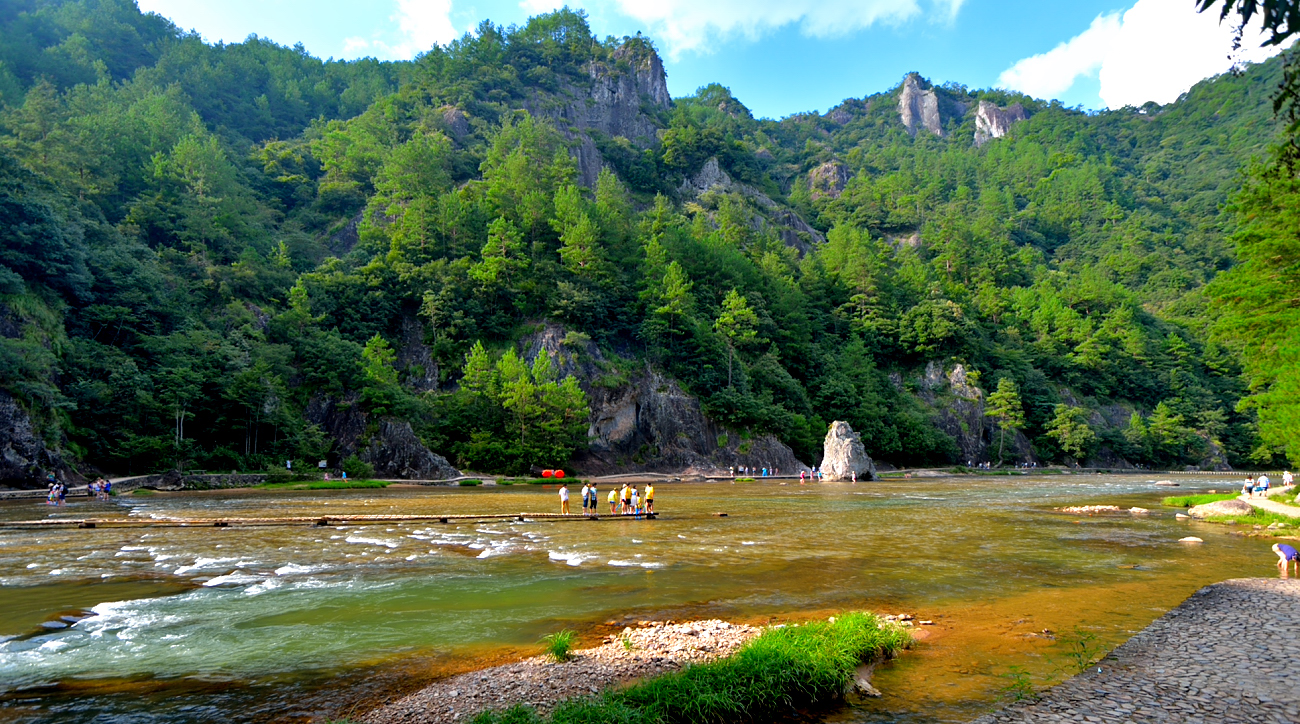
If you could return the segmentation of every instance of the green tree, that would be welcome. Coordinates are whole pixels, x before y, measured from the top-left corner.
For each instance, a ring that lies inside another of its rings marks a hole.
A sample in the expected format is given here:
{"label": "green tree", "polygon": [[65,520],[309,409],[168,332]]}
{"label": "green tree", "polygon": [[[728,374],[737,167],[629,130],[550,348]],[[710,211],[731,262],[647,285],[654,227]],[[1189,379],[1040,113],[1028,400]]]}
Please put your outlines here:
{"label": "green tree", "polygon": [[1047,428],[1046,434],[1054,439],[1063,451],[1077,462],[1087,456],[1096,440],[1096,435],[1087,422],[1087,414],[1084,409],[1064,404],[1057,404],[1054,410],[1054,415]]}
{"label": "green tree", "polygon": [[724,299],[722,309],[714,325],[714,329],[723,337],[728,349],[728,387],[732,387],[732,366],[736,347],[751,344],[758,340],[757,328],[759,320],[745,297],[733,288]]}
{"label": "green tree", "polygon": [[998,466],[1002,464],[1005,435],[1008,431],[1015,432],[1023,428],[1025,424],[1024,410],[1018,387],[1010,377],[1004,377],[999,380],[997,390],[987,397],[986,415],[993,418],[999,429]]}

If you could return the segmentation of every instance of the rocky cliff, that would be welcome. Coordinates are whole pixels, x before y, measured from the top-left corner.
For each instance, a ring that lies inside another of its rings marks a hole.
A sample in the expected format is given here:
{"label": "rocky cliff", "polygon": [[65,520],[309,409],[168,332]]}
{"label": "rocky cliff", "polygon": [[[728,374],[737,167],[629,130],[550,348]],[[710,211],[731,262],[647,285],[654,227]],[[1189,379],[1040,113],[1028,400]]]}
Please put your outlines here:
{"label": "rocky cliff", "polygon": [[961,118],[967,111],[968,105],[934,89],[916,73],[911,73],[906,76],[899,92],[898,110],[901,122],[911,137],[915,135],[922,128],[939,137],[945,136],[944,125],[949,118]]}
{"label": "rocky cliff", "polygon": [[46,440],[26,410],[8,393],[0,390],[0,486],[15,488],[32,488],[44,486],[47,473],[54,472],[58,478],[70,484],[81,484],[85,481],[68,462],[57,443],[52,443]]}
{"label": "rocky cliff", "polygon": [[598,347],[583,336],[571,334],[558,325],[549,324],[520,343],[525,357],[531,361],[544,348],[552,358],[560,376],[575,375],[590,399],[589,449],[575,457],[573,467],[579,474],[602,474],[639,471],[678,472],[689,469],[700,473],[725,470],[732,466],[774,467],[794,473],[810,469],[795,457],[791,449],[770,434],[746,435],[713,422],[703,414],[699,401],[681,388],[679,384],[651,368],[616,359],[607,359]]}
{"label": "rocky cliff", "polygon": [[696,174],[685,179],[678,190],[684,199],[695,199],[709,192],[738,193],[754,204],[762,213],[753,218],[753,227],[759,231],[769,229],[781,237],[785,244],[804,254],[815,244],[824,243],[826,237],[793,211],[777,203],[760,190],[734,180],[721,167],[717,158],[709,158]]}
{"label": "rocky cliff", "polygon": [[574,150],[582,184],[593,187],[603,165],[601,154],[586,131],[593,130],[611,137],[622,137],[643,148],[652,146],[656,141],[659,123],[653,112],[671,109],[672,101],[667,88],[666,75],[661,59],[649,45],[636,37],[626,42],[613,53],[613,62],[592,62],[587,68],[587,83],[565,82],[556,94],[537,94],[523,105],[533,116],[549,118],[577,144]]}
{"label": "rocky cliff", "polygon": [[386,417],[371,421],[370,416],[360,410],[356,394],[342,399],[320,396],[310,400],[304,414],[307,420],[319,426],[334,443],[330,461],[335,465],[352,455],[373,466],[377,477],[428,480],[458,477],[460,473],[443,457],[429,450],[415,434],[409,422]]}
{"label": "rocky cliff", "polygon": [[1013,104],[1005,108],[1001,108],[990,102],[981,100],[978,105],[975,116],[976,127],[974,137],[975,146],[981,146],[988,141],[1005,136],[1009,131],[1012,124],[1028,119],[1028,115],[1024,109],[1019,103]]}

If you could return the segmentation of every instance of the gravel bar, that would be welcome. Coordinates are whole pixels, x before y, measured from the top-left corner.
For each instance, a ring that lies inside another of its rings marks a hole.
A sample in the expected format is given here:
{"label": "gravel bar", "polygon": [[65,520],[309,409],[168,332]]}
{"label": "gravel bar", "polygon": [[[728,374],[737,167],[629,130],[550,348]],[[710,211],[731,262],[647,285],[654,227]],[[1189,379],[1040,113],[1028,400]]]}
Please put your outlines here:
{"label": "gravel bar", "polygon": [[1258,579],[1233,579],[1205,587],[1113,651],[1101,663],[1045,692],[1038,702],[1021,702],[975,720],[975,724],[996,724],[1030,722],[1128,723],[1159,722],[1198,724],[1215,724],[1223,722],[1295,724],[1300,721],[1300,679],[1296,678],[1300,639],[1300,580]]}
{"label": "gravel bar", "polygon": [[486,709],[503,709],[514,704],[529,704],[545,712],[564,699],[593,695],[607,687],[676,670],[688,664],[727,656],[761,632],[760,628],[714,620],[683,623],[643,622],[636,628],[628,627],[599,647],[576,651],[570,660],[559,664],[545,657],[535,657],[516,663],[459,675],[436,683],[361,717],[366,724],[445,724],[466,721]]}

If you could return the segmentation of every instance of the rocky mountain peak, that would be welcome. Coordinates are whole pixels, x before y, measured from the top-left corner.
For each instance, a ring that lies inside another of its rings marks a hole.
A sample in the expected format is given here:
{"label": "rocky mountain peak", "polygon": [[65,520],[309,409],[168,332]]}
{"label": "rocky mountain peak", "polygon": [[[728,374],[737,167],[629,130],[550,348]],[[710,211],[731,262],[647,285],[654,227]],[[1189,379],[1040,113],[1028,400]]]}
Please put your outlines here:
{"label": "rocky mountain peak", "polygon": [[1015,122],[1026,120],[1028,115],[1023,107],[1018,102],[1002,108],[988,101],[981,100],[978,105],[975,118],[976,126],[974,142],[976,146],[981,146],[988,141],[1005,136]]}
{"label": "rocky mountain peak", "polygon": [[919,128],[924,128],[937,136],[943,137],[942,122],[937,94],[915,73],[910,73],[905,78],[899,98],[899,111],[902,122],[911,136],[915,136]]}

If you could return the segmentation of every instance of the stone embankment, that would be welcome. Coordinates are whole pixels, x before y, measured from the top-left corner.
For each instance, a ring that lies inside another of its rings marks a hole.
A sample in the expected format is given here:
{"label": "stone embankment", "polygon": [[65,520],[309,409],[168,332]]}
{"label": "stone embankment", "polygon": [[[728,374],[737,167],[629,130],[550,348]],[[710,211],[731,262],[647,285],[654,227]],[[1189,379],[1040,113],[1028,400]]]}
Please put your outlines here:
{"label": "stone embankment", "polygon": [[603,646],[575,651],[571,659],[561,664],[541,655],[521,662],[463,674],[444,680],[365,715],[361,720],[370,724],[447,724],[469,720],[475,714],[486,709],[503,709],[516,704],[528,704],[545,713],[565,699],[593,695],[613,685],[677,670],[688,664],[702,662],[729,655],[761,632],[759,628],[714,620],[684,623],[644,622],[605,639]]}
{"label": "stone embankment", "polygon": [[976,720],[975,724],[1050,723],[1092,723],[1179,722],[1277,724],[1300,723],[1300,691],[1294,680],[1294,656],[1300,641],[1300,619],[1294,614],[1300,604],[1300,580],[1235,579],[1203,588],[1089,669],[1044,693],[1037,702],[1022,702]]}

